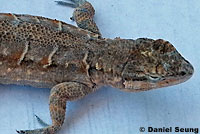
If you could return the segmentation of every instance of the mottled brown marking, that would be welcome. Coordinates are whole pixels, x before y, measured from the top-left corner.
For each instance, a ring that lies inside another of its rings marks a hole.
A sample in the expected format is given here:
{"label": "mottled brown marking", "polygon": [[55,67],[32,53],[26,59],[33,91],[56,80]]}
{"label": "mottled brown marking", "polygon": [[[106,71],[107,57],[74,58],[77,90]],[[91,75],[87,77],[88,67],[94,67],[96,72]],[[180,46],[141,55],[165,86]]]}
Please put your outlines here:
{"label": "mottled brown marking", "polygon": [[48,56],[44,56],[46,57],[43,57],[39,63],[42,65],[46,65],[50,63],[49,62]]}
{"label": "mottled brown marking", "polygon": [[10,56],[9,55],[9,59],[16,61],[20,61],[18,60],[20,59],[22,54],[23,54],[23,51],[18,51],[14,53]]}
{"label": "mottled brown marking", "polygon": [[16,16],[14,14],[8,13],[0,13],[0,20],[4,18],[5,19],[7,19],[11,21],[16,20],[18,20]]}
{"label": "mottled brown marking", "polygon": [[10,13],[6,14],[7,13],[2,14],[5,16],[12,17],[14,16]]}
{"label": "mottled brown marking", "polygon": [[60,31],[62,30],[62,26],[61,22],[57,20],[53,20],[52,23],[53,26],[58,28],[59,32]]}
{"label": "mottled brown marking", "polygon": [[20,20],[24,22],[29,22],[40,23],[39,18],[38,20],[37,16],[23,15],[18,16],[20,15],[16,15],[16,17]]}

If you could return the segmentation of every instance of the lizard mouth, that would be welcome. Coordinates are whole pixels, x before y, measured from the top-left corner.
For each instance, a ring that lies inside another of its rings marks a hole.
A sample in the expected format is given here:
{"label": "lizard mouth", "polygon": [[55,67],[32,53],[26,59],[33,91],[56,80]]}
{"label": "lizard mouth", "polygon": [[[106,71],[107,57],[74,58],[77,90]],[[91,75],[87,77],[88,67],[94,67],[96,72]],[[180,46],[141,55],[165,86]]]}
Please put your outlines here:
{"label": "lizard mouth", "polygon": [[188,73],[184,72],[183,71],[179,73],[180,74],[176,76],[178,77],[168,77],[164,79],[165,78],[160,78],[159,80],[155,82],[156,81],[131,81],[133,80],[127,81],[125,80],[121,83],[123,84],[123,88],[121,88],[122,91],[133,92],[147,91],[148,90],[160,88],[174,85],[185,82],[186,81],[191,78],[194,70],[193,71],[193,67],[191,71],[191,72]]}

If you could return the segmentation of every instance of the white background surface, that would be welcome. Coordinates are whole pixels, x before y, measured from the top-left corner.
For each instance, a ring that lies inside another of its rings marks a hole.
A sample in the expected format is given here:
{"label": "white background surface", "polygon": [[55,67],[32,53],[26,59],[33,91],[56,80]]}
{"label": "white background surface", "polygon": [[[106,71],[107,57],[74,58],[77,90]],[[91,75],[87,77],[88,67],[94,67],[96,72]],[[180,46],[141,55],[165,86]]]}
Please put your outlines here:
{"label": "white background surface", "polygon": [[[115,38],[113,37],[130,38],[135,39],[141,37],[146,37],[155,39],[162,38],[171,42],[185,58],[189,60],[193,65],[195,69],[194,76],[188,81],[182,84],[174,86],[146,92],[134,93],[129,93],[121,92],[117,89],[106,87],[78,101],[70,102],[67,105],[67,115],[65,123],[59,134],[134,134],[139,132],[139,127],[177,127],[200,127],[200,70],[200,16],[200,0],[141,0],[90,0],[96,10],[96,14],[95,19],[104,37]],[[15,129],[33,129],[41,127],[34,118],[34,114],[36,114],[49,123],[51,123],[48,108],[48,98],[50,89],[42,89],[25,86],[5,85],[0,85],[0,134],[15,134]],[[75,23],[69,20],[74,9],[58,6],[51,0],[0,0],[0,12],[9,12],[21,14],[27,14],[43,16],[64,21],[75,25]]]}

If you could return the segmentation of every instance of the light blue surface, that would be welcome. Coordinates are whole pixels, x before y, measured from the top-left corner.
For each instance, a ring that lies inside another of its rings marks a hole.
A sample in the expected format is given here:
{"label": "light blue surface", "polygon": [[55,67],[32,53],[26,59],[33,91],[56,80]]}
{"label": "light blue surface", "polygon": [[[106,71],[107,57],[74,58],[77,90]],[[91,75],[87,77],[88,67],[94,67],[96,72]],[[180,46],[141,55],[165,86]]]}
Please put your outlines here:
{"label": "light blue surface", "polygon": [[[128,0],[124,1],[114,0],[90,0],[96,10],[96,14],[95,19],[104,37],[115,38],[113,37],[130,38],[135,39],[141,37],[156,38],[162,38],[171,42],[178,50],[182,55],[192,63],[195,69],[194,76],[188,81],[182,84],[174,86],[146,92],[134,93],[129,93],[121,92],[117,89],[106,87],[80,100],[67,103],[67,115],[65,123],[59,134],[134,134],[139,133],[139,127],[177,127],[200,127],[200,70],[200,7],[200,1],[198,0],[138,0]],[[15,129],[33,129],[41,127],[34,118],[34,114],[36,114],[49,123],[51,123],[48,108],[48,98],[50,89],[42,89],[25,86],[5,85],[0,85],[0,134],[15,134]],[[0,0],[0,12],[7,12],[29,14],[42,16],[54,18],[76,25],[68,19],[72,14],[73,9],[64,7],[58,6],[51,0]]]}

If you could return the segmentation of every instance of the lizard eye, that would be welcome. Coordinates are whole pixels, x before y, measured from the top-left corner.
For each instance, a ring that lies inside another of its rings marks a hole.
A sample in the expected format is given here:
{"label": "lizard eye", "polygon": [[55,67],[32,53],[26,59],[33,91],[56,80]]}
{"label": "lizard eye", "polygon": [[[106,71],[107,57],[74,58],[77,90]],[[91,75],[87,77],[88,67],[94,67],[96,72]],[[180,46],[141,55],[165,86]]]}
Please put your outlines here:
{"label": "lizard eye", "polygon": [[161,80],[161,77],[159,76],[148,76],[151,81],[155,82]]}

